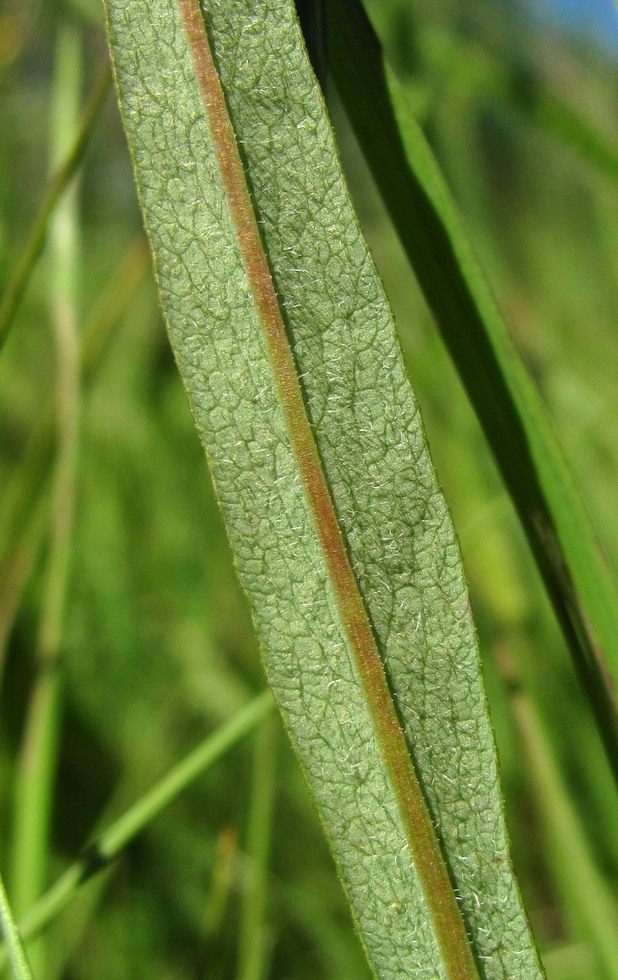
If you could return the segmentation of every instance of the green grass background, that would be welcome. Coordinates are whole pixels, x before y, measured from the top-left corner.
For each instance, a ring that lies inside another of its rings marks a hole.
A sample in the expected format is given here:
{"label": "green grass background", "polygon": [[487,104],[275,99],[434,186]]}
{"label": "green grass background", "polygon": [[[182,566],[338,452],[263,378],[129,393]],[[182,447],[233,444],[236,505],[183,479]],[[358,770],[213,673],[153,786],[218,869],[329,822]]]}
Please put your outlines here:
{"label": "green grass background", "polygon": [[[79,322],[84,326],[105,299],[118,305],[104,353],[82,394],[77,505],[61,653],[64,691],[61,747],[49,849],[49,882],[74,858],[100,821],[120,812],[265,683],[251,626],[238,586],[203,456],[166,339],[149,270],[143,260],[135,289],[122,296],[128,273],[117,270],[142,233],[127,152],[116,109],[110,97],[93,135],[80,183]],[[551,414],[612,567],[617,563],[618,375],[618,177],[579,147],[568,130],[559,135],[494,83],[495,65],[517,81],[534,79],[574,107],[618,152],[618,65],[591,45],[530,24],[511,6],[484,0],[467,3],[393,0],[372,4],[380,31],[453,191],[497,298]],[[509,503],[472,414],[332,92],[332,109],[354,198],[395,310],[408,370],[420,402],[438,471],[458,529],[481,641],[487,688],[499,746],[514,860],[530,917],[551,978],[606,977],[579,909],[587,898],[563,880],[551,846],[556,835],[529,767],[497,663],[506,650],[538,711],[601,881],[617,891],[616,792],[589,712]],[[46,933],[43,976],[80,979],[243,977],[238,938],[251,869],[246,843],[255,761],[250,738],[210,770],[139,837],[104,879],[92,882]],[[265,976],[281,978],[362,978],[368,973],[322,834],[295,760],[281,732],[277,739],[264,928]],[[57,28],[68,21],[83,32],[85,95],[106,55],[100,8],[89,1],[26,3],[7,0],[0,15],[0,283],[6,283],[44,190],[48,172],[50,91]],[[50,263],[43,253],[0,361],[0,511],[9,485],[24,472],[24,446],[39,417],[48,412],[56,364],[48,306]],[[0,863],[10,889],[13,788],[31,686],[47,545],[44,510],[18,539],[33,564],[11,628],[0,690]],[[0,520],[0,532],[8,540],[15,529]],[[44,508],[49,480],[36,492]]]}

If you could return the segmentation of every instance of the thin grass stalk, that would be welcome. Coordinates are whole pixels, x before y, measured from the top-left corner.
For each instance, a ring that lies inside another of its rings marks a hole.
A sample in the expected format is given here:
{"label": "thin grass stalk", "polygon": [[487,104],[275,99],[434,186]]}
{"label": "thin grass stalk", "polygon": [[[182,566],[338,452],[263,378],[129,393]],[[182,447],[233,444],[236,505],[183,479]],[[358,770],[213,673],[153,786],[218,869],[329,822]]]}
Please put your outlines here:
{"label": "thin grass stalk", "polygon": [[267,942],[266,917],[266,902],[268,878],[268,867],[276,786],[278,724],[270,717],[263,724],[255,739],[252,790],[248,824],[246,860],[242,898],[239,935],[239,959],[237,980],[261,980],[266,974]]}
{"label": "thin grass stalk", "polygon": [[[110,864],[127,845],[169,804],[201,774],[221,758],[243,738],[257,727],[274,709],[275,703],[269,690],[265,690],[246,705],[231,719],[210,735],[142,797],[86,848],[82,854],[20,920],[19,924],[22,937],[27,940],[37,935],[60,913],[79,891],[81,885]],[[0,950],[0,970],[7,966],[7,949]]]}
{"label": "thin grass stalk", "polygon": [[[13,858],[13,886],[15,908],[18,916],[35,901],[44,887],[49,846],[49,832],[61,723],[61,641],[69,568],[74,511],[77,464],[79,387],[79,352],[77,329],[77,292],[78,212],[77,194],[75,185],[58,206],[50,225],[50,286],[51,310],[57,356],[57,412],[58,446],[53,501],[51,535],[36,655],[36,676],[27,713],[14,799]],[[74,27],[65,27],[60,30],[57,41],[51,120],[52,162],[62,157],[77,125],[81,66],[81,37]],[[44,950],[30,950],[36,972],[44,973]]]}
{"label": "thin grass stalk", "polygon": [[0,876],[0,929],[6,946],[8,958],[14,980],[33,980],[33,976],[19,931],[16,925],[2,878]]}
{"label": "thin grass stalk", "polygon": [[143,234],[139,234],[128,246],[111,275],[108,282],[96,300],[86,319],[81,340],[80,356],[82,383],[87,384],[91,382],[109,344],[114,328],[118,325],[140,286],[145,280],[150,271],[150,255]]}
{"label": "thin grass stalk", "polygon": [[51,397],[38,415],[33,428],[27,440],[18,465],[14,470],[4,489],[1,501],[2,507],[0,515],[0,574],[4,577],[8,565],[27,533],[25,529],[30,521],[37,502],[49,496],[49,480],[44,479],[53,457],[54,441],[54,420],[53,401]]}

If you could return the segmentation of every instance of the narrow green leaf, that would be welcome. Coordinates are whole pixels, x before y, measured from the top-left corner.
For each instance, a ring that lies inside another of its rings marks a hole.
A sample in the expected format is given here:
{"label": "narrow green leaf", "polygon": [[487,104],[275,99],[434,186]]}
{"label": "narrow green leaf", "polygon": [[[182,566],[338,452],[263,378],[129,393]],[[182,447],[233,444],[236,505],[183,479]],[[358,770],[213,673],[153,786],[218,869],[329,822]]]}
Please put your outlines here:
{"label": "narrow green leaf", "polygon": [[2,878],[0,878],[0,929],[6,945],[9,963],[14,980],[32,980],[32,974],[18,929],[15,923]]}
{"label": "narrow green leaf", "polygon": [[400,237],[495,456],[527,536],[559,622],[593,706],[613,770],[618,781],[618,599],[615,584],[597,544],[586,513],[539,396],[520,359],[482,273],[445,182],[395,78],[388,67],[371,26],[357,0],[330,0],[330,40],[335,80],[356,133]]}
{"label": "narrow green leaf", "polygon": [[251,603],[267,671],[321,813],[370,963],[379,976],[538,976],[539,969],[510,865],[497,779],[495,751],[479,676],[478,655],[456,541],[426,448],[417,408],[405,376],[388,306],[349,201],[319,90],[310,68],[292,6],[287,0],[208,2],[203,14],[196,0],[108,0],[107,17],[117,85],[170,336],[200,434],[206,447],[241,578]]}
{"label": "narrow green leaf", "polygon": [[276,792],[277,746],[279,726],[271,717],[265,721],[255,738],[253,780],[248,817],[247,840],[245,849],[245,866],[239,927],[237,980],[259,980],[266,975],[266,912],[268,877],[268,862],[273,820],[273,808]]}
{"label": "narrow green leaf", "polygon": [[[60,202],[51,222],[49,243],[50,315],[54,334],[56,358],[56,422],[58,443],[55,469],[50,540],[35,657],[36,672],[25,717],[19,763],[13,789],[13,807],[11,884],[15,910],[19,916],[38,898],[44,887],[49,851],[50,827],[60,740],[62,711],[62,672],[60,664],[64,612],[70,563],[77,469],[79,393],[77,318],[77,260],[79,233],[79,210],[75,186]],[[82,63],[82,40],[78,29],[66,26],[58,32],[50,120],[52,166],[65,155],[78,124],[78,105]],[[41,944],[29,950],[34,971],[41,976],[45,971],[45,950]]]}

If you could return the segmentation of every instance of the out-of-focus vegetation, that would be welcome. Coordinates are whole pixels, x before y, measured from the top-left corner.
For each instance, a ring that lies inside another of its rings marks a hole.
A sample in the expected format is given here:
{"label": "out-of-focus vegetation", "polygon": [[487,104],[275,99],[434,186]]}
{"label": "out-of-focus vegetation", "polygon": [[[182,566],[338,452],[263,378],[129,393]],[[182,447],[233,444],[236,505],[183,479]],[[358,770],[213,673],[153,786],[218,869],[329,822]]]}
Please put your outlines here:
{"label": "out-of-focus vegetation", "polygon": [[[184,754],[265,685],[252,629],[235,577],[204,460],[165,336],[147,261],[124,138],[111,97],[94,131],[79,183],[74,268],[79,333],[96,335],[80,396],[76,503],[59,656],[61,734],[44,879],[51,883],[96,830],[140,796]],[[615,492],[618,475],[616,311],[618,307],[618,171],[617,66],[608,55],[528,24],[514,8],[488,2],[407,2],[373,3],[378,28],[466,219],[475,245],[520,349],[542,392],[613,568],[618,556]],[[396,312],[406,361],[424,413],[429,440],[460,535],[485,662],[486,683],[499,746],[515,863],[530,918],[551,978],[615,977],[599,936],[617,924],[616,793],[594,725],[493,463],[332,93],[332,107],[355,200]],[[239,745],[150,825],[104,878],[95,879],[48,930],[36,953],[43,978],[250,976],[243,945],[258,860],[266,868],[265,971],[271,977],[362,977],[367,972],[317,819],[284,736],[271,734]],[[13,897],[15,788],[33,687],[45,671],[36,655],[49,563],[53,455],[35,487],[29,466],[33,433],[53,418],[57,360],[50,302],[59,278],[48,250],[36,267],[0,361],[0,643],[6,631],[0,698],[0,862]],[[68,25],[79,34],[84,79],[74,78],[82,102],[107,56],[98,6],[77,0],[72,5],[6,3],[0,16],[0,283],[7,283],[47,182],[51,154],[50,91],[58,71],[57,32]],[[254,841],[260,811],[270,815],[270,852]],[[252,774],[272,767],[272,799]],[[513,697],[503,681],[514,669],[524,688]],[[10,501],[34,501],[22,522]]]}

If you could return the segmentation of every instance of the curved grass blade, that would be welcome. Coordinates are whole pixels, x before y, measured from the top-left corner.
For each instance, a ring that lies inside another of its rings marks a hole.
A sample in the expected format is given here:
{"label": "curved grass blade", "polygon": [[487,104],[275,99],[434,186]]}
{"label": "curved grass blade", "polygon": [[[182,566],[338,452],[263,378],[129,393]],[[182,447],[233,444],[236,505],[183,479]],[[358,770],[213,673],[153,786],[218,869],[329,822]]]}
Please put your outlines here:
{"label": "curved grass blade", "polygon": [[519,516],[563,632],[595,712],[614,774],[618,781],[618,600],[614,581],[602,557],[586,513],[539,396],[519,358],[470,245],[444,179],[394,77],[386,64],[373,30],[358,0],[330,0],[329,38],[335,82],[395,226],[483,428]]}
{"label": "curved grass blade", "polygon": [[120,102],[172,343],[197,425],[206,448],[242,581],[251,603],[269,677],[321,813],[368,957],[378,976],[539,976],[539,968],[510,866],[497,780],[495,751],[479,676],[478,654],[456,540],[435,476],[394,335],[391,315],[351,207],[321,98],[288,0],[218,2],[199,7],[197,0],[108,0],[108,27]]}
{"label": "curved grass blade", "polygon": [[[77,311],[77,260],[79,236],[79,207],[74,186],[59,205],[50,224],[50,303],[57,362],[56,393],[56,416],[58,443],[55,467],[49,549],[35,656],[36,671],[25,716],[19,760],[13,790],[13,807],[11,884],[15,910],[19,916],[33,903],[43,890],[49,856],[50,827],[62,724],[63,682],[61,663],[63,627],[69,576],[78,466],[78,440],[80,392]],[[76,126],[78,95],[82,64],[82,40],[78,29],[64,27],[57,36],[51,118],[51,147],[53,160],[63,156]],[[45,973],[46,950],[38,943],[28,950],[35,974]]]}

